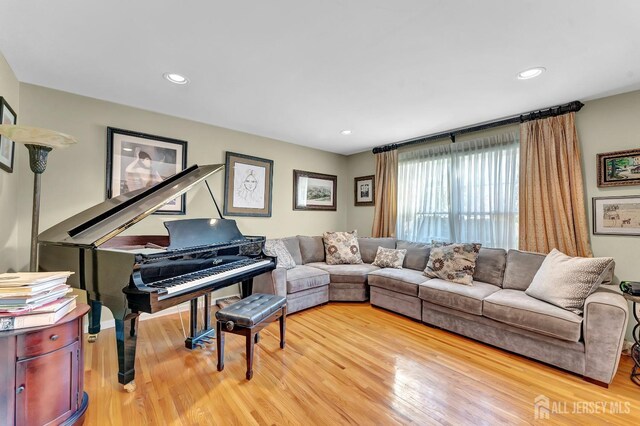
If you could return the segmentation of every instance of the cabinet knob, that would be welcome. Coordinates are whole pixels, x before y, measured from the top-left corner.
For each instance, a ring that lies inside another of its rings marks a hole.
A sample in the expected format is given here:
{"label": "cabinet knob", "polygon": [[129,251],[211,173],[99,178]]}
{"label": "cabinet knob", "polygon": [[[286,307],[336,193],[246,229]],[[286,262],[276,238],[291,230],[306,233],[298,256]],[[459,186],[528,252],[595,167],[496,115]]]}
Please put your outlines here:
{"label": "cabinet knob", "polygon": [[60,337],[56,334],[52,335],[51,334],[50,339],[51,341],[55,341]]}
{"label": "cabinet knob", "polygon": [[20,394],[24,391],[25,387],[26,386],[23,385],[19,386],[16,390],[16,394]]}

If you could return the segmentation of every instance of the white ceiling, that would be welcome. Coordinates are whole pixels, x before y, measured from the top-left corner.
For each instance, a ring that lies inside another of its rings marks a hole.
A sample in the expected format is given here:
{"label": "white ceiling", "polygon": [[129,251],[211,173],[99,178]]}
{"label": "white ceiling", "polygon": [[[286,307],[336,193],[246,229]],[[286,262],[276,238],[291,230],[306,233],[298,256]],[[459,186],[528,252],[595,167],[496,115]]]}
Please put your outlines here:
{"label": "white ceiling", "polygon": [[[377,146],[577,100],[582,101],[640,88],[640,0],[552,0],[438,0],[187,0],[3,0],[0,6],[0,49],[20,81],[40,85],[343,154],[358,152]],[[517,81],[516,72],[534,66],[545,66],[548,71],[536,80]],[[162,79],[163,72],[184,73],[192,82],[185,86],[173,85]],[[351,136],[339,135],[344,128],[354,131]]]}

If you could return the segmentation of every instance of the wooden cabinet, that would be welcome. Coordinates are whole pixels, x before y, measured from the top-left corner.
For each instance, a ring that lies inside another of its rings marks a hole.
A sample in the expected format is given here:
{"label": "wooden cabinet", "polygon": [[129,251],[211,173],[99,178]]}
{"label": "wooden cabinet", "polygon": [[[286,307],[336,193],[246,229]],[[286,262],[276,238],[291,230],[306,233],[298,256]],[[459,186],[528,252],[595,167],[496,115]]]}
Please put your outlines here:
{"label": "wooden cabinet", "polygon": [[0,332],[0,425],[38,426],[45,425],[79,425],[83,422],[88,400],[83,388],[84,367],[83,358],[82,319],[88,310],[88,305],[81,304],[54,325],[20,330]]}

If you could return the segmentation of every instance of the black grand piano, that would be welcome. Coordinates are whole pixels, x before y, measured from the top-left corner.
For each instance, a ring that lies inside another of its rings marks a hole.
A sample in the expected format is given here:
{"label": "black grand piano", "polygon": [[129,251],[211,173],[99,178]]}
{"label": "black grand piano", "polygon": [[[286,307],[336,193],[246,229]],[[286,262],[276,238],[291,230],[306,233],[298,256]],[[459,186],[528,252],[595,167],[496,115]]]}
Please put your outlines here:
{"label": "black grand piano", "polygon": [[[161,207],[224,168],[222,164],[199,166],[195,165],[150,188],[129,193],[107,200],[56,225],[39,235],[39,271],[69,270],[75,272],[67,282],[73,287],[85,290],[91,307],[89,322],[90,341],[94,341],[100,329],[100,313],[102,304],[111,310],[115,319],[119,369],[118,380],[129,391],[134,391],[136,332],[140,312],[154,313],[187,301],[191,302],[190,335],[184,344],[189,348],[195,348],[215,332],[210,326],[210,292],[241,282],[243,297],[251,293],[252,278],[275,268],[275,259],[262,254],[265,237],[243,236],[233,220],[223,219],[216,202],[220,219],[193,219],[165,221],[169,236],[118,236],[121,232],[148,216]],[[203,327],[198,327],[198,299],[202,295],[204,299]]]}

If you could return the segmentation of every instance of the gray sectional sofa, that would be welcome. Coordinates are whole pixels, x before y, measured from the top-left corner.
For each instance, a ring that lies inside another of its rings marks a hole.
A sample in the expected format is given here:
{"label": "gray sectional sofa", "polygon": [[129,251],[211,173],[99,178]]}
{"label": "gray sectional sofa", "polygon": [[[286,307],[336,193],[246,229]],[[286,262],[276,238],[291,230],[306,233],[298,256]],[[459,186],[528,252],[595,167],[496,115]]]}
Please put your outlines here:
{"label": "gray sectional sofa", "polygon": [[[427,278],[423,273],[430,254],[430,245],[387,238],[358,238],[363,263],[352,265],[329,265],[324,262],[324,244],[321,236],[299,236],[282,239],[297,264],[293,269],[278,268],[254,279],[254,291],[287,296],[289,313],[333,301],[369,301],[372,305],[396,312],[419,321],[565,369],[601,385],[607,385],[612,381],[618,366],[629,315],[627,303],[611,284],[613,268],[598,289],[586,299],[583,316],[526,295],[525,291],[545,258],[542,254],[502,249],[480,248],[471,287],[435,278]],[[403,269],[381,268],[371,265],[379,247],[407,249]]]}

